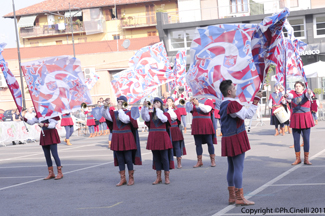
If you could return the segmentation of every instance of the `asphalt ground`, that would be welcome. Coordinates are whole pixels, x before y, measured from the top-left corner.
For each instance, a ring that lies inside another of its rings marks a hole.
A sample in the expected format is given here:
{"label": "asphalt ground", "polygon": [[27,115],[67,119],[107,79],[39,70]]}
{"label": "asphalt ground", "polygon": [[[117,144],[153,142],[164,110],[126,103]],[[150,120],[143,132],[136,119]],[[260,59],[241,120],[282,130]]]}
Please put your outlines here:
{"label": "asphalt ground", "polygon": [[290,165],[295,159],[294,150],[288,147],[293,144],[292,134],[274,137],[274,128],[268,124],[255,126],[257,122],[253,122],[249,138],[251,145],[251,150],[246,152],[245,165],[243,176],[243,186],[245,196],[256,203],[252,206],[240,207],[228,204],[228,196],[226,176],[227,172],[227,159],[220,156],[222,139],[218,138],[218,145],[215,145],[217,167],[210,167],[210,161],[206,144],[203,148],[203,167],[195,169],[191,167],[196,164],[196,157],[194,139],[189,130],[185,136],[187,155],[182,158],[183,169],[171,170],[170,177],[171,184],[151,185],[157,176],[152,168],[152,153],[146,149],[147,132],[140,132],[143,166],[135,166],[135,185],[118,187],[114,186],[119,182],[118,168],[113,165],[113,152],[107,148],[107,136],[91,138],[74,135],[71,139],[72,147],[60,143],[58,147],[63,170],[64,178],[60,180],[41,180],[48,174],[45,159],[41,148],[37,143],[0,147],[0,215],[133,215],[304,215],[315,215],[311,212],[325,214],[325,144],[325,122],[321,122],[311,130],[311,136],[310,161],[314,164],[310,166],[302,164],[295,166]]}

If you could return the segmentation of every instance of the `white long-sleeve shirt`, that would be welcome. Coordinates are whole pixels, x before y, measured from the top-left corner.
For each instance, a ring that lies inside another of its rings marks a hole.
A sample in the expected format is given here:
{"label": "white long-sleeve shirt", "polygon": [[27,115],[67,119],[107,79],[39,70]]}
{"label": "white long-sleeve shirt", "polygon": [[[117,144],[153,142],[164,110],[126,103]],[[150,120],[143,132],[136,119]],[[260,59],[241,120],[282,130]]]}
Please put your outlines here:
{"label": "white long-sleeve shirt", "polygon": [[[53,119],[49,119],[49,124],[47,128],[52,129],[54,129],[56,125],[56,124],[59,122]],[[26,122],[30,125],[37,124],[37,123],[41,123],[38,118],[35,117],[31,119],[26,120],[28,121]]]}
{"label": "white long-sleeve shirt", "polygon": [[[254,105],[253,102],[248,109],[243,106],[241,110],[235,113],[231,113],[230,115],[232,118],[236,118],[237,117],[243,120],[247,119],[251,119],[254,115],[258,107],[258,105]],[[223,99],[225,100],[223,101],[237,101],[236,99],[227,97]]]}
{"label": "white long-sleeve shirt", "polygon": [[[141,110],[141,115],[142,119],[146,122],[150,122],[150,118],[149,111],[147,107],[143,107]],[[156,116],[164,123],[168,121],[168,118],[164,115],[162,110],[158,108],[156,108]]]}
{"label": "white long-sleeve shirt", "polygon": [[177,115],[176,114],[172,108],[170,108],[169,107],[168,112],[170,116],[172,121],[176,120],[177,119]]}
{"label": "white long-sleeve shirt", "polygon": [[[126,114],[125,113],[121,108],[119,111],[118,109],[118,116],[119,120],[125,124],[128,124],[130,121],[130,117]],[[102,111],[102,116],[109,121],[113,122],[112,118],[109,112],[109,109],[108,108],[104,108]]]}
{"label": "white long-sleeve shirt", "polygon": [[[207,113],[209,113],[212,109],[212,107],[208,105],[200,104],[199,102],[199,108],[200,108],[202,112]],[[186,110],[189,112],[193,110],[193,104],[191,102],[187,102],[185,106],[186,106]]]}
{"label": "white long-sleeve shirt", "polygon": [[[313,95],[308,94],[308,90],[307,92],[306,90],[305,95],[310,101],[312,96]],[[293,99],[293,94],[289,93],[288,94],[287,100],[288,99]]]}

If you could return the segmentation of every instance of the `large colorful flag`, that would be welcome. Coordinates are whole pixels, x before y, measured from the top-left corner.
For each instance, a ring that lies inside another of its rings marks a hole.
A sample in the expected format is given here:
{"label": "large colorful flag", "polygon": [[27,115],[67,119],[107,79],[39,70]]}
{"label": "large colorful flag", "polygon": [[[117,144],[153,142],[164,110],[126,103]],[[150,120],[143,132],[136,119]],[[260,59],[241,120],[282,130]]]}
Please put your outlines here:
{"label": "large colorful flag", "polygon": [[289,14],[288,8],[284,8],[280,13],[273,14],[272,16],[266,17],[263,20],[260,24],[256,26],[256,29],[252,37],[252,51],[253,57],[258,73],[260,76],[261,81],[263,81],[266,74],[269,71],[270,65],[276,65],[278,69],[283,66],[284,52],[280,49],[279,44],[283,43],[283,25],[286,19]]}
{"label": "large colorful flag", "polygon": [[186,50],[179,50],[176,55],[174,64],[173,71],[175,78],[172,82],[169,83],[170,85],[171,90],[176,88],[176,86],[185,86],[186,84]]}
{"label": "large colorful flag", "polygon": [[163,42],[159,42],[151,46],[148,46],[141,49],[130,59],[129,64],[129,68],[113,76],[112,85],[117,98],[121,95],[125,95],[128,99],[128,103],[132,104],[135,103],[151,93],[159,86],[172,81],[175,77],[169,65],[169,61],[167,55]]}
{"label": "large colorful flag", "polygon": [[195,37],[192,42],[191,49],[191,65],[186,77],[188,83],[192,89],[194,97],[216,97],[221,100],[223,97],[218,87],[222,81],[228,79],[232,80],[237,89],[237,97],[243,104],[251,101],[260,87],[260,85],[270,64],[270,58],[274,58],[274,50],[281,36],[283,23],[288,15],[288,10],[286,9],[279,13],[265,18],[259,25],[249,24],[233,24],[210,26],[203,28],[197,28]]}
{"label": "large colorful flag", "polygon": [[250,24],[225,24],[223,25],[210,26],[203,28],[197,28],[196,33],[191,46],[191,64],[186,76],[187,82],[192,90],[194,97],[216,97],[222,100],[222,95],[219,89],[219,86],[222,81],[230,78],[237,87],[237,95],[241,102],[249,102],[258,90],[260,83],[260,79],[253,60],[251,50],[251,38],[256,25]]}
{"label": "large colorful flag", "polygon": [[78,59],[68,56],[59,56],[57,57],[51,57],[24,63],[22,64],[22,68],[24,75],[31,97],[37,116],[41,120],[48,119],[66,113],[73,112],[80,109],[80,106],[84,101],[87,105],[92,103],[91,97],[88,89],[85,83],[84,75],[81,69],[80,61]]}
{"label": "large colorful flag", "polygon": [[19,110],[20,113],[22,109],[22,93],[18,83],[16,79],[10,70],[7,66],[7,64],[4,59],[2,55],[3,50],[6,45],[7,44],[3,43],[1,44],[0,45],[0,66],[6,80],[6,82],[10,91],[12,95],[18,110]]}

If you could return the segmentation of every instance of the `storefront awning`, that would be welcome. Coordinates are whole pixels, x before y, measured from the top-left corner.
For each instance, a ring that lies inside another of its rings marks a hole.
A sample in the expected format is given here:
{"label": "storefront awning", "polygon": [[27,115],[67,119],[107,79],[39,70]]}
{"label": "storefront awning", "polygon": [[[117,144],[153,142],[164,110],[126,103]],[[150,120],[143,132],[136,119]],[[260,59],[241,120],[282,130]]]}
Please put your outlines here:
{"label": "storefront awning", "polygon": [[65,15],[63,16],[68,17],[72,17],[70,16],[77,17],[82,17],[82,11],[71,11],[71,13],[69,12],[65,12]]}
{"label": "storefront awning", "polygon": [[34,15],[32,16],[25,16],[20,18],[18,25],[19,28],[24,27],[33,27],[34,25],[35,20],[37,16],[38,15]]}

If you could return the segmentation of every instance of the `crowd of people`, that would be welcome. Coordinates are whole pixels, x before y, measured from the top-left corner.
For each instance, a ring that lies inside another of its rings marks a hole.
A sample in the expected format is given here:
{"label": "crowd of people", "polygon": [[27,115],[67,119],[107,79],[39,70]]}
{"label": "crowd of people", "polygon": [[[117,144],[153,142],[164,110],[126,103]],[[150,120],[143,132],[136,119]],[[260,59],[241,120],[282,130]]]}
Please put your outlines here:
{"label": "crowd of people", "polygon": [[[114,153],[114,165],[119,167],[120,182],[115,186],[134,185],[134,165],[142,165],[141,151],[138,130],[138,124],[137,119],[141,116],[149,130],[146,149],[151,151],[153,156],[152,167],[156,172],[156,178],[152,185],[162,184],[162,171],[164,171],[164,184],[170,184],[170,170],[175,168],[182,169],[182,159],[186,154],[184,135],[186,131],[186,119],[182,117],[192,113],[191,133],[194,137],[197,160],[193,168],[203,167],[202,155],[203,151],[202,145],[207,144],[211,167],[216,167],[214,146],[217,142],[218,131],[217,126],[219,121],[220,126],[221,146],[221,156],[227,157],[228,169],[226,176],[229,194],[229,204],[244,205],[251,205],[255,203],[244,198],[243,191],[243,173],[245,154],[251,148],[243,120],[253,118],[263,93],[258,92],[249,107],[242,106],[236,99],[236,89],[231,80],[224,80],[220,85],[220,90],[224,97],[223,101],[218,101],[210,99],[199,100],[193,97],[189,98],[185,92],[179,93],[177,89],[171,96],[166,92],[162,98],[156,97],[151,102],[144,101],[143,106],[138,109],[128,109],[127,98],[123,96],[118,97],[116,107],[108,100],[99,100],[95,106],[84,107],[84,112],[87,117],[87,123],[91,137],[109,134],[109,147]],[[316,113],[318,107],[315,96],[310,89],[306,89],[304,83],[297,81],[293,90],[285,92],[283,86],[279,84],[274,85],[275,91],[271,94],[268,105],[271,110],[271,125],[275,125],[275,136],[283,135],[287,132],[293,134],[294,146],[296,159],[291,165],[301,164],[300,151],[300,137],[303,137],[304,159],[304,164],[309,165],[313,164],[309,161],[310,139],[310,130],[317,122]],[[57,144],[61,142],[56,127],[60,117],[52,118],[41,122],[30,110],[23,112],[23,117],[19,117],[19,112],[14,113],[15,121],[23,120],[29,124],[38,124],[42,129],[40,141],[45,157],[49,173],[45,180],[54,178],[58,180],[63,178],[62,167],[58,152]],[[70,138],[75,129],[70,112],[61,116],[61,125],[65,127],[66,131],[65,143],[71,145]],[[277,118],[277,113],[281,108],[291,114],[287,121]],[[55,177],[51,157],[51,153],[55,161],[57,168],[57,174]],[[100,112],[100,117],[95,113],[95,109]],[[126,176],[126,166],[128,170],[128,182]],[[173,164],[175,156],[177,164]]]}

